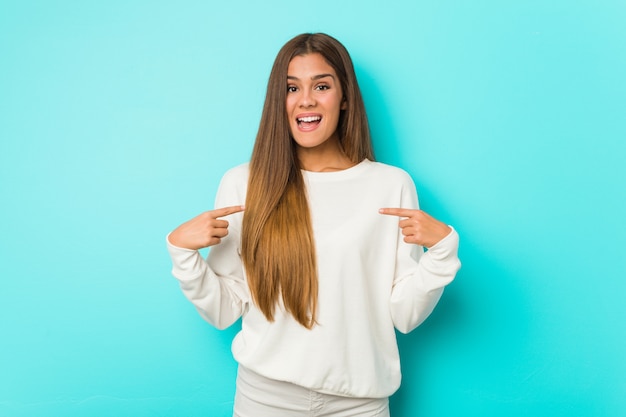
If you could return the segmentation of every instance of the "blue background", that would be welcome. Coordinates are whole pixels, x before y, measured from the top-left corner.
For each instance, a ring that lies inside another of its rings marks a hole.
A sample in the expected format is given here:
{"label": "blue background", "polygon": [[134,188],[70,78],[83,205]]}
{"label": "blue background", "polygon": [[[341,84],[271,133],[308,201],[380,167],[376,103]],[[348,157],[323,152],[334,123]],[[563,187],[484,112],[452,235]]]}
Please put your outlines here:
{"label": "blue background", "polygon": [[257,129],[270,67],[279,48],[291,37],[304,31],[324,31],[340,39],[352,54],[369,113],[378,160],[406,168],[415,179],[423,208],[459,229],[463,268],[426,324],[399,340],[403,361],[404,385],[392,399],[394,416],[626,416],[626,281],[626,186],[626,82],[626,4],[623,0],[539,1],[320,1],[313,3],[277,1],[106,1],[0,1],[0,416],[230,416],[236,367],[228,347],[237,327],[219,332],[203,322],[178,289],[164,243],[166,233],[183,221],[211,207],[218,182],[225,170],[248,159]]}

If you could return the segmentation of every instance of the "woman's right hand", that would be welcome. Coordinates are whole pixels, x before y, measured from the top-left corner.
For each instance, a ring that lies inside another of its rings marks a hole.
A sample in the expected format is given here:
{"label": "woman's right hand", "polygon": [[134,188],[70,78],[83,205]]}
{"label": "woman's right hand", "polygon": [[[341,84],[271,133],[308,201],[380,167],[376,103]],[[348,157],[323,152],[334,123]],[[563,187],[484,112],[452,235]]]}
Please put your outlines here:
{"label": "woman's right hand", "polygon": [[230,206],[205,212],[194,218],[184,223],[171,232],[169,236],[169,242],[175,246],[188,249],[195,250],[219,244],[222,238],[228,234],[228,221],[218,219],[221,217],[240,212],[244,210],[244,206]]}

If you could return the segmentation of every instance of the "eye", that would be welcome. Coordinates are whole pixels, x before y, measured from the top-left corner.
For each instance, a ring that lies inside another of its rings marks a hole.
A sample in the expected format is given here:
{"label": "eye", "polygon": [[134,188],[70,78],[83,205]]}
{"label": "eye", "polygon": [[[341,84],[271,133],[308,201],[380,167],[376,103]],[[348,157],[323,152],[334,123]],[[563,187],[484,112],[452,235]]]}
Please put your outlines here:
{"label": "eye", "polygon": [[320,84],[316,86],[316,90],[323,91],[330,89],[330,86],[326,84]]}
{"label": "eye", "polygon": [[287,87],[287,91],[288,93],[292,93],[297,91],[297,87],[293,85],[288,85]]}

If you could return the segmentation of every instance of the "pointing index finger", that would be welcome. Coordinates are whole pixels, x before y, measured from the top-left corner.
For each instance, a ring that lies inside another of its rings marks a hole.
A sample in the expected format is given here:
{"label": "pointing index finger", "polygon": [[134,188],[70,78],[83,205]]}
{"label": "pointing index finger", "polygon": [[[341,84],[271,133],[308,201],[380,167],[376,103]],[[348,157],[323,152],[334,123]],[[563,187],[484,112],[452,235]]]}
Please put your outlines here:
{"label": "pointing index finger", "polygon": [[415,210],[410,209],[398,208],[381,208],[379,211],[380,214],[387,215],[403,217],[411,217],[411,216],[414,211]]}
{"label": "pointing index finger", "polygon": [[225,207],[213,210],[212,212],[214,216],[214,218],[224,217],[225,216],[243,211],[246,208],[242,205],[237,205],[239,206],[233,206]]}

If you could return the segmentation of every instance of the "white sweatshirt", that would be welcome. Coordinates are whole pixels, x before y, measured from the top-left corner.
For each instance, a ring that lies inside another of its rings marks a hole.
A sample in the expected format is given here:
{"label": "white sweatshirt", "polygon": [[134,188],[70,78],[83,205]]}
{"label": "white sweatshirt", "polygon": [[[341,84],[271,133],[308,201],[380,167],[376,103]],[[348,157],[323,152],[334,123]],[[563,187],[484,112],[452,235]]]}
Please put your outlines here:
{"label": "white sweatshirt", "polygon": [[[431,313],[443,291],[443,287],[452,281],[460,265],[457,255],[458,236],[455,230],[426,252],[420,246],[404,243],[398,217],[379,214],[379,209],[386,207],[419,208],[413,180],[402,169],[364,159],[360,164],[342,171],[322,173],[303,171],[312,218],[318,266],[319,282],[317,325],[311,330],[304,328],[279,306],[273,322],[268,322],[251,300],[240,255],[240,232],[244,212],[228,215],[229,233],[220,244],[212,247],[206,260],[196,251],[167,245],[173,261],[173,275],[177,278],[186,297],[195,305],[202,317],[217,328],[226,328],[243,316],[242,328],[232,343],[232,354],[241,365],[268,378],[290,382],[318,392],[344,396],[380,398],[389,396],[397,390],[401,380],[399,356],[394,328],[406,333],[418,326]],[[216,208],[245,204],[248,168],[247,164],[230,169],[222,179],[216,199]]]}

